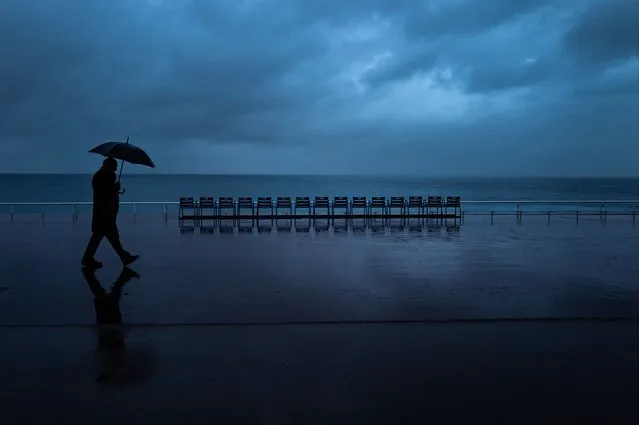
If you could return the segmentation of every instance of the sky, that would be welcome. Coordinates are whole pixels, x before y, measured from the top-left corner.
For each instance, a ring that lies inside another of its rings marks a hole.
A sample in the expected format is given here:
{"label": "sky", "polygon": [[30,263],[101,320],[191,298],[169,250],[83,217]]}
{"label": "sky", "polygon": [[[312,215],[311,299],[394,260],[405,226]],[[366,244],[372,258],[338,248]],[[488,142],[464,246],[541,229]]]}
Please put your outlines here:
{"label": "sky", "polygon": [[102,160],[87,150],[102,142],[126,139],[148,151],[157,166],[153,173],[454,175],[465,176],[639,176],[639,3],[632,0],[77,0],[1,0],[0,11],[0,172],[91,172]]}

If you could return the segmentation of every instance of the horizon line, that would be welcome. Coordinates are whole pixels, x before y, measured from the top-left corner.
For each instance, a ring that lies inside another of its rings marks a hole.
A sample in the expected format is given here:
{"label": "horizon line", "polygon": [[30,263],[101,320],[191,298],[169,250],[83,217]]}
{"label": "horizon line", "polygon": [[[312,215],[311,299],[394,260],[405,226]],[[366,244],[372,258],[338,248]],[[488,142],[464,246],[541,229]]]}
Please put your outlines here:
{"label": "horizon line", "polygon": [[[149,173],[132,172],[124,174],[131,176],[199,176],[238,177],[352,177],[375,178],[422,178],[441,179],[452,178],[475,179],[497,178],[502,179],[639,179],[639,176],[617,175],[536,175],[440,175],[400,174],[288,174],[266,173],[198,173],[188,172],[166,173]],[[81,176],[94,174],[94,170],[90,172],[74,172],[70,173],[62,172],[10,172],[8,173],[0,172],[0,176]]]}

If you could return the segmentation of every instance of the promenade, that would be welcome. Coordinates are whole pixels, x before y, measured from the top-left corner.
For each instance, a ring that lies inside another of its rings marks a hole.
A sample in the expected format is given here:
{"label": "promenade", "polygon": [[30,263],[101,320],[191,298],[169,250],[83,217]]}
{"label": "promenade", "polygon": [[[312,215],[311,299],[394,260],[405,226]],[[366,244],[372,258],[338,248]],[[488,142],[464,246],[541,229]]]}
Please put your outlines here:
{"label": "promenade", "polygon": [[[132,267],[141,277],[126,284],[120,303],[124,348],[99,352],[93,296],[78,263],[90,233],[86,215],[72,225],[70,218],[0,224],[2,251],[0,293],[0,380],[0,423],[254,423],[273,424],[450,423],[488,418],[516,423],[637,423],[633,393],[639,382],[639,297],[638,277],[639,231],[627,218],[610,217],[604,225],[596,218],[547,222],[544,217],[530,217],[522,224],[502,219],[491,225],[489,217],[467,217],[462,226],[378,231],[368,228],[362,232],[330,226],[328,230],[255,232],[181,231],[176,219],[165,223],[159,215],[140,215],[134,224],[129,215],[119,219],[124,247],[142,256]],[[107,292],[120,272],[118,260],[105,240],[97,254],[105,266],[95,274]],[[95,382],[106,366],[118,370],[110,382]]]}

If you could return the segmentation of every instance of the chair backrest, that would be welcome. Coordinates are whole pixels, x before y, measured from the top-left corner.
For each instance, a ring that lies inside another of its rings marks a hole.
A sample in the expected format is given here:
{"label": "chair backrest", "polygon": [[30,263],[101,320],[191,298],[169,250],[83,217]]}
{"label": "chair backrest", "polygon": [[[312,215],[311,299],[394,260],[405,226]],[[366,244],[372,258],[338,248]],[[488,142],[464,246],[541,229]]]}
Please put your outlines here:
{"label": "chair backrest", "polygon": [[200,208],[214,208],[214,198],[212,197],[200,197],[199,200],[199,204]]}
{"label": "chair backrest", "polygon": [[455,207],[453,208],[460,207],[460,197],[458,196],[448,196],[446,201],[446,205],[449,207]]}
{"label": "chair backrest", "polygon": [[193,208],[194,206],[194,198],[192,197],[180,197],[180,201],[179,206],[181,208]]}
{"label": "chair backrest", "polygon": [[441,196],[428,196],[427,201],[427,206],[430,207],[437,207],[441,206],[442,202],[441,201]]}
{"label": "chair backrest", "polygon": [[333,206],[337,208],[344,208],[348,207],[348,197],[339,196],[335,196],[337,197],[334,197]]}
{"label": "chair backrest", "polygon": [[409,196],[408,205],[410,207],[422,207],[423,205],[423,197],[421,196]]}
{"label": "chair backrest", "polygon": [[405,197],[393,196],[390,199],[390,207],[394,207],[396,208],[405,206]]}
{"label": "chair backrest", "polygon": [[328,208],[329,206],[329,197],[327,196],[316,196],[314,202],[314,206],[318,208]]}
{"label": "chair backrest", "polygon": [[356,196],[352,198],[352,207],[361,208],[366,208],[367,204],[367,198],[364,196]]}
{"label": "chair backrest", "polygon": [[290,197],[277,197],[276,204],[277,207],[280,208],[291,208],[292,205]]}
{"label": "chair backrest", "polygon": [[385,207],[386,205],[386,198],[384,197],[372,197],[371,200],[371,207]]}
{"label": "chair backrest", "polygon": [[238,208],[252,208],[253,206],[253,201],[252,197],[239,197],[237,203]]}
{"label": "chair backrest", "polygon": [[270,197],[258,197],[257,203],[257,207],[260,208],[268,208],[272,207],[272,198]]}
{"label": "chair backrest", "polygon": [[219,208],[233,208],[234,206],[234,201],[232,197],[219,197],[218,202]]}
{"label": "chair backrest", "polygon": [[296,207],[301,208],[309,208],[310,206],[310,198],[308,197],[296,197],[295,199],[295,203]]}

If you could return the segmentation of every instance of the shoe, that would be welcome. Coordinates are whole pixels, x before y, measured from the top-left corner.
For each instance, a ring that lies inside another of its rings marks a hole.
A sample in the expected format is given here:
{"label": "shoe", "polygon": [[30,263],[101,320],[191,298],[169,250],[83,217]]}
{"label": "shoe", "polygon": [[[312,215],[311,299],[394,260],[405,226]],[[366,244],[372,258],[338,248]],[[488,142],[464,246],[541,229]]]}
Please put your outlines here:
{"label": "shoe", "polygon": [[139,274],[130,268],[125,266],[122,271],[118,279],[118,280],[127,282],[133,278],[135,279],[139,279],[140,278]]}
{"label": "shoe", "polygon": [[83,267],[100,268],[104,265],[100,262],[92,258],[89,259],[83,259],[81,263]]}
{"label": "shoe", "polygon": [[139,257],[139,255],[134,255],[128,254],[122,259],[122,263],[126,266],[130,265],[131,264],[136,261]]}

